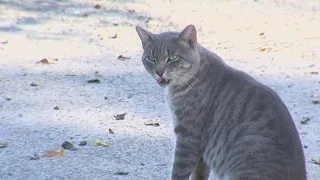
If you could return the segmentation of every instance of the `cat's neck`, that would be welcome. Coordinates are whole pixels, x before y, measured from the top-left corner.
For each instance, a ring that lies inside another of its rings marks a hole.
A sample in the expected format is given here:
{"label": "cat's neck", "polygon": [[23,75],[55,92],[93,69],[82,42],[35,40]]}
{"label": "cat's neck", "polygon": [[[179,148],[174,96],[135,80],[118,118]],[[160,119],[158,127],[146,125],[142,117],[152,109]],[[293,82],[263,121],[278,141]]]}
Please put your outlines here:
{"label": "cat's neck", "polygon": [[193,89],[194,90],[199,87],[202,85],[200,84],[207,83],[209,80],[211,85],[212,84],[211,88],[214,88],[216,83],[218,83],[218,81],[222,72],[228,69],[228,67],[218,55],[212,52],[198,44],[196,47],[198,49],[200,61],[197,70],[192,78],[191,78],[186,82],[182,85],[178,85],[168,86],[166,92],[166,94],[178,92],[188,93],[187,92]]}

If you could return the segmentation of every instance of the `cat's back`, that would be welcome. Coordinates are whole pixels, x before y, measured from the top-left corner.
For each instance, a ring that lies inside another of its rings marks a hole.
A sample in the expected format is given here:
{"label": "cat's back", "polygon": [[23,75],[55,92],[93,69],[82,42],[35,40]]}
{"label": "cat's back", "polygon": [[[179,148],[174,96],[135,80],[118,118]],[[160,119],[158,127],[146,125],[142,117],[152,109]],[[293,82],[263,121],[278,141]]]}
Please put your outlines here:
{"label": "cat's back", "polygon": [[220,75],[216,88],[213,92],[214,100],[212,107],[214,110],[212,121],[212,126],[207,131],[211,132],[211,138],[208,144],[213,147],[211,150],[207,148],[206,155],[212,159],[211,163],[214,169],[223,176],[223,172],[228,171],[233,171],[238,173],[238,177],[247,177],[246,171],[240,168],[244,167],[243,163],[246,163],[246,168],[256,173],[258,178],[262,179],[285,180],[305,180],[305,165],[303,151],[298,133],[291,116],[287,108],[277,93],[265,85],[259,82],[244,72],[235,69],[218,60],[214,64],[219,67]]}

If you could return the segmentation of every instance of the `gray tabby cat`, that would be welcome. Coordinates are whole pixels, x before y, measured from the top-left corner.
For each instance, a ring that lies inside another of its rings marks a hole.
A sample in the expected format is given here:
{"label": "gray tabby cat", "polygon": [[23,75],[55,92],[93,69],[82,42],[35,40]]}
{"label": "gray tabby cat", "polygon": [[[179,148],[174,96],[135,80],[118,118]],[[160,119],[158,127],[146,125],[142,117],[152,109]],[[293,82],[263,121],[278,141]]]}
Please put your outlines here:
{"label": "gray tabby cat", "polygon": [[161,86],[165,87],[166,93],[166,100],[171,111],[174,124],[174,131],[176,135],[176,145],[171,180],[186,180],[190,178],[194,180],[205,180],[209,178],[210,171],[213,170],[219,180],[306,180],[305,160],[299,136],[291,116],[285,105],[275,92],[243,72],[226,65],[220,57],[206,49],[197,43],[196,29],[193,25],[189,25],[181,32],[166,32],[159,34],[153,34],[140,27],[136,27],[144,50],[142,57],[142,61],[146,69]]}

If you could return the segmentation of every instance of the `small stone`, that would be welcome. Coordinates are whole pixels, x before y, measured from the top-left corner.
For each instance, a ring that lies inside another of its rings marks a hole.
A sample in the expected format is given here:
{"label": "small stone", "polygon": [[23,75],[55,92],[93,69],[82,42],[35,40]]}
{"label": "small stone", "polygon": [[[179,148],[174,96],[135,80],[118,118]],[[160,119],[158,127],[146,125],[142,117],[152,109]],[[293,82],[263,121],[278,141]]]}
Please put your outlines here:
{"label": "small stone", "polygon": [[320,157],[318,160],[314,159],[311,159],[311,161],[315,164],[320,165]]}
{"label": "small stone", "polygon": [[124,120],[125,119],[125,115],[128,113],[121,113],[123,114],[119,114],[114,116],[115,118],[115,120]]}
{"label": "small stone", "polygon": [[110,128],[109,127],[109,132],[110,134],[114,134],[114,131]]}
{"label": "small stone", "polygon": [[8,143],[6,142],[0,142],[0,148],[4,148],[8,146]]}
{"label": "small stone", "polygon": [[299,122],[302,124],[306,124],[309,120],[310,122],[310,118],[306,117],[302,117],[304,118]]}
{"label": "small stone", "polygon": [[123,171],[119,171],[113,174],[116,175],[128,175],[130,173],[128,172]]}
{"label": "small stone", "polygon": [[90,83],[100,83],[100,80],[98,79],[91,79],[86,82]]}
{"label": "small stone", "polygon": [[32,86],[39,86],[39,84],[33,82],[29,85]]}
{"label": "small stone", "polygon": [[80,147],[81,146],[83,146],[87,145],[87,140],[83,140],[79,142]]}
{"label": "small stone", "polygon": [[30,160],[39,160],[40,159],[40,155],[37,153],[35,153],[31,158],[30,156]]}
{"label": "small stone", "polygon": [[66,141],[61,145],[64,149],[75,150],[76,150],[76,149],[72,143],[68,141]]}
{"label": "small stone", "polygon": [[320,104],[320,100],[312,100],[312,102],[311,100],[312,104]]}
{"label": "small stone", "polygon": [[54,106],[54,110],[60,110],[60,107],[58,106]]}

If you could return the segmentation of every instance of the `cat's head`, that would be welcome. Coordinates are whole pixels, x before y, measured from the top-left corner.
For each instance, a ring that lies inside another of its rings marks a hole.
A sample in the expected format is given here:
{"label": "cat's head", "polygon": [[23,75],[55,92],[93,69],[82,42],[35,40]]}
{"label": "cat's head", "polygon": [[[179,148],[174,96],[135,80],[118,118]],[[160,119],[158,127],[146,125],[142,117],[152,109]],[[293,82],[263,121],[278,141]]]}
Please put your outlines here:
{"label": "cat's head", "polygon": [[196,30],[193,25],[189,25],[181,32],[167,32],[159,34],[154,34],[138,26],[137,25],[136,30],[141,40],[144,51],[142,57],[142,61],[146,69],[152,76],[156,80],[159,85],[164,86],[172,85],[179,86],[186,84],[189,80],[193,78],[199,68],[199,61],[200,63],[199,52],[197,46],[197,39]]}

